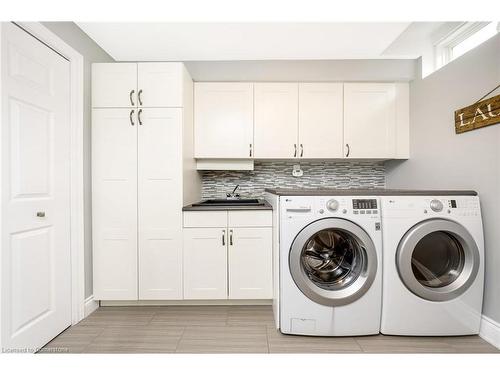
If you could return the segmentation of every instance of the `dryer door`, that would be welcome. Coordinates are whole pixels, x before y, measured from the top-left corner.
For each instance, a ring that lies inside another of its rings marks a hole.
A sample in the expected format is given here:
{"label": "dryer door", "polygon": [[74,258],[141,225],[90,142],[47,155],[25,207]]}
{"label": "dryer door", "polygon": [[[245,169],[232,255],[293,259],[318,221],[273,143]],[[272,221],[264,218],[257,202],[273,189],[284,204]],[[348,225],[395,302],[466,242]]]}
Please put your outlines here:
{"label": "dryer door", "polygon": [[430,219],[419,223],[411,228],[403,237],[399,244],[396,255],[396,264],[401,280],[410,291],[421,298],[432,301],[446,301],[457,297],[467,290],[473,282],[478,272],[480,259],[477,245],[472,237],[465,227],[453,221],[442,219]]}
{"label": "dryer door", "polygon": [[348,304],[360,298],[371,286],[375,278],[377,270],[377,253],[373,242],[368,234],[358,225],[345,219],[330,218],[319,220],[308,225],[297,235],[292,244],[289,255],[289,266],[292,278],[297,286],[309,299],[320,304],[330,306],[339,306]]}

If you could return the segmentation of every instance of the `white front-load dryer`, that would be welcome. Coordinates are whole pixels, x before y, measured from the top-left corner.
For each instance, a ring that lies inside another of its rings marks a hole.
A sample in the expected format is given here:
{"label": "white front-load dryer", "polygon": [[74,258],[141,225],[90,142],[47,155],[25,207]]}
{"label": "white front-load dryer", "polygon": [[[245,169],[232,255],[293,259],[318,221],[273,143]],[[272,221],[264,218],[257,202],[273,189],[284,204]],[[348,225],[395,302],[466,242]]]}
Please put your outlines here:
{"label": "white front-load dryer", "polygon": [[383,300],[381,330],[382,334],[401,335],[434,336],[468,335],[479,333],[482,306],[484,275],[484,257],[483,230],[478,196],[392,196],[381,198],[384,252],[383,279]]}
{"label": "white front-load dryer", "polygon": [[279,315],[281,332],[287,334],[326,336],[346,336],[378,334],[380,327],[381,301],[381,262],[382,244],[379,203],[377,197],[363,197],[341,196],[337,197],[317,196],[287,196],[280,199],[280,229],[279,261],[280,272]]}

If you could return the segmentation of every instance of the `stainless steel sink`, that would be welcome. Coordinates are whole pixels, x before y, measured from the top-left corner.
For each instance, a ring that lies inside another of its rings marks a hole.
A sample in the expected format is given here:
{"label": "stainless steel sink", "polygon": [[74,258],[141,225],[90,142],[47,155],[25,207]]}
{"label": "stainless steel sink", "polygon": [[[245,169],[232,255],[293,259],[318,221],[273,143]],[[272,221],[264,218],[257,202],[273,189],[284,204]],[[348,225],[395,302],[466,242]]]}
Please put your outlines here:
{"label": "stainless steel sink", "polygon": [[193,207],[208,206],[264,206],[265,202],[261,200],[257,199],[208,199],[192,205]]}

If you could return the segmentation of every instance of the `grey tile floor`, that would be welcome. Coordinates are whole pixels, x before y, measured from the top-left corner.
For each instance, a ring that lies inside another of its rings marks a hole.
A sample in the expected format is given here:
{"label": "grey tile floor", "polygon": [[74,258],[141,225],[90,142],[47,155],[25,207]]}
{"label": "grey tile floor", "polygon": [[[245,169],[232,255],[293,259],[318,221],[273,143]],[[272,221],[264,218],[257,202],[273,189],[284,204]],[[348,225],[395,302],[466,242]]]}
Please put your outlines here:
{"label": "grey tile floor", "polygon": [[67,329],[44,347],[40,352],[73,353],[499,353],[498,350],[477,336],[449,337],[402,337],[388,336],[348,337],[314,337],[282,335],[275,329],[271,306],[142,306],[140,307],[102,307],[78,324]]}

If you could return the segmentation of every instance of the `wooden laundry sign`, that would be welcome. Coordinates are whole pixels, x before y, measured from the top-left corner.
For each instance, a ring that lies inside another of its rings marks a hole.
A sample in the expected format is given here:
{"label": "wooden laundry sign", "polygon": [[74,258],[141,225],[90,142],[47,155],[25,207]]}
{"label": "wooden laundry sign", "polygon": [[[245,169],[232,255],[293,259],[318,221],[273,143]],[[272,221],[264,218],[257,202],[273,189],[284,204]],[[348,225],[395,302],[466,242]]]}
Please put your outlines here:
{"label": "wooden laundry sign", "polygon": [[457,134],[473,130],[495,124],[500,123],[500,95],[499,95],[483,100],[467,107],[455,111],[455,130]]}

